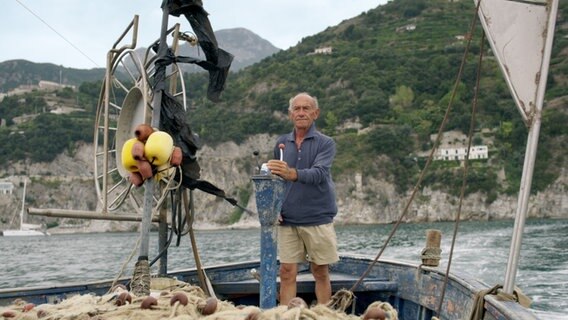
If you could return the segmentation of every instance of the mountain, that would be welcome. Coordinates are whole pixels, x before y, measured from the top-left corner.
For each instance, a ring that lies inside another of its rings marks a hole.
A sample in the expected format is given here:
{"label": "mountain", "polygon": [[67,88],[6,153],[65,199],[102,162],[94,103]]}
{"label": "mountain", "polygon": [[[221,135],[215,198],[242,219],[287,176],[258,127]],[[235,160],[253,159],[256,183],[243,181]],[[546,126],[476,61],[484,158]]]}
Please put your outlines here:
{"label": "mountain", "polygon": [[0,63],[0,93],[7,93],[21,86],[37,86],[40,81],[47,81],[61,84],[77,86],[84,82],[88,82],[101,81],[104,77],[105,69],[90,69],[88,70],[69,68],[48,63],[36,63],[25,60],[9,60]]}
{"label": "mountain", "polygon": [[[85,69],[75,69],[48,63],[36,63],[25,60],[8,60],[0,63],[0,93],[5,93],[22,86],[37,85],[39,81],[47,81],[67,85],[78,86],[84,82],[93,82],[103,80],[105,72],[104,68]],[[267,40],[244,28],[236,28],[232,29],[223,29],[215,32],[220,47],[234,55],[234,59],[230,71],[236,71],[253,64],[280,51]],[[193,47],[187,43],[182,43],[179,55],[195,57],[205,59],[203,54],[197,47]],[[202,68],[191,65],[182,65],[185,72],[205,72]],[[142,47],[137,49],[141,57],[145,54],[146,48]]]}
{"label": "mountain", "polygon": [[[233,28],[231,29],[223,29],[215,31],[215,33],[219,47],[234,55],[234,59],[232,64],[230,70],[235,72],[240,70],[276,53],[282,50],[273,45],[268,41],[262,38],[245,28]],[[198,57],[205,59],[204,55],[198,46],[192,46],[185,42],[180,49],[179,55],[184,56]],[[184,71],[191,72],[204,71],[201,68],[189,65],[183,67]]]}

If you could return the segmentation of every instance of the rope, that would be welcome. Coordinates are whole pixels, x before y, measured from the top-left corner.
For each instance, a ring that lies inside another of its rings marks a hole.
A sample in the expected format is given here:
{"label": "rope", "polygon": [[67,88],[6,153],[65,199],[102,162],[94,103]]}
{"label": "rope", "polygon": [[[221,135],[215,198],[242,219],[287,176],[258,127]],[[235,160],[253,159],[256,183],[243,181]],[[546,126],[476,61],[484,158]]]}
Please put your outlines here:
{"label": "rope", "polygon": [[442,250],[439,248],[435,248],[431,247],[433,248],[424,248],[421,253],[421,259],[424,260],[440,260],[441,258],[441,254]]}
{"label": "rope", "polygon": [[404,218],[407,214],[414,199],[419,190],[426,173],[434,157],[435,152],[441,142],[445,126],[448,120],[450,113],[464,69],[467,53],[471,39],[468,39],[468,44],[466,47],[466,53],[464,53],[460,67],[448,104],[447,108],[437,134],[437,137],[429,154],[428,158],[412,191],[411,195],[406,204],[401,215],[391,230],[387,239],[373,261],[368,267],[355,284],[351,287],[350,291],[352,291],[360,285],[364,278],[366,278],[378,261]]}
{"label": "rope", "polygon": [[350,291],[345,289],[342,289],[338,291],[331,297],[331,300],[325,305],[329,308],[337,310],[344,312],[352,303],[354,296],[353,292]]}
{"label": "rope", "polygon": [[132,279],[131,284],[131,289],[133,293],[138,296],[144,296],[150,294],[150,286],[151,282],[150,277],[150,270],[149,263],[147,259],[141,259],[136,262]]}
{"label": "rope", "polygon": [[[402,221],[407,214],[410,206],[414,199],[420,187],[426,172],[432,162],[434,154],[441,142],[445,126],[448,120],[458,88],[460,84],[472,39],[471,35],[475,29],[479,7],[481,1],[478,1],[470,27],[469,37],[467,37],[467,42],[453,89],[442,121],[438,130],[437,137],[429,154],[428,158],[412,191],[411,195],[406,204],[401,215],[391,230],[387,239],[373,261],[369,265],[354,285],[348,290],[352,292],[356,289],[369,274],[376,264],[394,235]],[[479,75],[481,68],[481,64],[484,38],[483,36],[480,54],[480,60],[477,71],[477,82],[474,100],[472,108],[472,118],[470,125],[469,139],[465,163],[465,168],[463,176],[459,207],[451,247],[448,265],[445,276],[444,283],[438,306],[437,313],[439,316],[441,309],[447,285],[456,236],[459,224],[462,203],[464,195],[469,155],[469,150],[471,146],[473,126],[475,122],[475,114],[479,85]]]}
{"label": "rope", "polygon": [[[461,217],[462,206],[466,188],[468,171],[469,169],[469,156],[473,138],[473,133],[476,121],[477,101],[479,94],[481,68],[482,64],[485,38],[485,37],[483,32],[480,41],[480,50],[476,78],[476,83],[472,105],[470,125],[468,135],[468,145],[464,162],[464,168],[462,178],[462,183],[460,193],[460,197],[452,239],[448,262],[443,285],[436,313],[439,316],[441,312],[449,277],[455,245]],[[472,35],[475,29],[479,9],[481,0],[477,4],[474,16],[472,20],[469,34]],[[472,39],[471,35],[468,39],[462,62],[462,66],[464,65]]]}
{"label": "rope", "polygon": [[128,263],[129,263],[136,253],[139,246],[140,245],[141,237],[139,236],[135,245],[130,255],[122,265],[120,270],[119,272],[113,281],[110,287],[109,291],[113,289],[117,283],[119,279],[124,273],[126,267]]}
{"label": "rope", "polygon": [[[178,189],[181,185],[181,179],[180,182],[176,184],[178,185],[173,186],[174,177],[176,172],[176,170],[171,170],[171,172],[168,177],[163,177],[158,180],[161,181],[165,183],[165,187],[162,189],[167,191],[174,190]],[[154,213],[161,207],[168,194],[168,192],[163,192],[160,198],[158,199],[156,204],[154,208]],[[161,171],[160,172],[167,171],[173,168],[175,168],[180,171],[180,176],[182,172],[181,166],[176,166],[178,167],[168,167],[168,168]]]}
{"label": "rope", "polygon": [[474,299],[474,307],[469,319],[472,320],[479,320],[483,319],[485,312],[484,303],[485,305],[485,296],[490,295],[495,295],[498,300],[504,301],[517,302],[526,308],[530,307],[531,300],[525,295],[522,292],[517,286],[511,295],[499,290],[503,288],[503,286],[499,284],[491,288],[486,290],[482,290],[477,292]]}

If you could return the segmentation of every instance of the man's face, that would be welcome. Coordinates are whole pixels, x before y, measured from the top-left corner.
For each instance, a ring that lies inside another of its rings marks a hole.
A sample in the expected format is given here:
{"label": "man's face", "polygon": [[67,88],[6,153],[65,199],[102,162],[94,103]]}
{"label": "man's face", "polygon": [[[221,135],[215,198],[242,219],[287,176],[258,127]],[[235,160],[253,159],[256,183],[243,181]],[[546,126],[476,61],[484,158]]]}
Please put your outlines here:
{"label": "man's face", "polygon": [[312,99],[306,96],[299,96],[293,100],[292,109],[289,113],[289,117],[294,124],[295,129],[308,129],[312,124],[319,116],[319,110],[314,107]]}

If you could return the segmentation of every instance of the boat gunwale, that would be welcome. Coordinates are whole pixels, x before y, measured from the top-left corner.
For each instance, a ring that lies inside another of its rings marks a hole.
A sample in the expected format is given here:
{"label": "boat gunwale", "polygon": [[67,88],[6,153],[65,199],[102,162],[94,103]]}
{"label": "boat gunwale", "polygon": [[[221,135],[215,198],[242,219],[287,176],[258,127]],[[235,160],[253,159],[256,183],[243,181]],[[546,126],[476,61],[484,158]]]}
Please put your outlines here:
{"label": "boat gunwale", "polygon": [[[434,310],[437,304],[438,297],[433,294],[436,290],[428,291],[431,286],[439,288],[444,281],[445,275],[445,268],[439,267],[428,267],[408,261],[380,259],[373,267],[367,278],[371,282],[375,281],[394,282],[398,284],[395,290],[371,290],[371,296],[389,296],[396,301],[407,301],[425,309]],[[130,281],[130,277],[122,277],[117,280],[99,280],[82,283],[71,283],[63,285],[0,289],[0,306],[4,305],[11,299],[43,295],[52,297],[54,302],[58,302],[65,294],[88,293],[100,293],[108,290],[113,282],[126,284]],[[235,282],[253,279],[251,269],[259,268],[260,260],[251,260],[247,261],[227,263],[204,267],[212,283],[225,281],[225,286],[228,279]],[[445,299],[448,301],[449,295],[474,297],[479,291],[489,289],[488,285],[466,273],[450,273],[448,291]],[[520,319],[537,319],[529,310],[514,303],[504,303],[493,297],[489,296],[485,298],[487,310],[498,319],[512,319],[505,316],[511,314]],[[357,254],[341,254],[339,262],[331,266],[331,272],[356,276],[355,271],[361,271],[373,263],[374,257]],[[197,268],[192,268],[169,271],[167,277],[177,278],[182,281],[188,279],[197,284]],[[473,311],[473,303],[461,306],[467,310],[452,311],[450,306],[453,302],[445,302],[443,313],[449,312],[453,314],[449,319],[457,319]],[[366,294],[361,290],[354,290],[357,294]],[[307,273],[309,269],[304,269],[302,273]],[[351,273],[342,271],[351,269]],[[249,295],[258,294],[250,291]]]}

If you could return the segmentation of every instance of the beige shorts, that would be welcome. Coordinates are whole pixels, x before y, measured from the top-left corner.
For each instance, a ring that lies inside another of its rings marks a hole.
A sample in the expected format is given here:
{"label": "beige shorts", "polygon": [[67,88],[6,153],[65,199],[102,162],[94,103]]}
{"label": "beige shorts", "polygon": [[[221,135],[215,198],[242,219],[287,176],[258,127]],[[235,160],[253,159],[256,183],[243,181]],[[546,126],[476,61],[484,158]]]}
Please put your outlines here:
{"label": "beige shorts", "polygon": [[278,226],[278,253],[280,262],[287,263],[300,263],[308,261],[320,265],[325,265],[337,262],[339,259],[337,251],[337,241],[333,223],[316,226]]}

